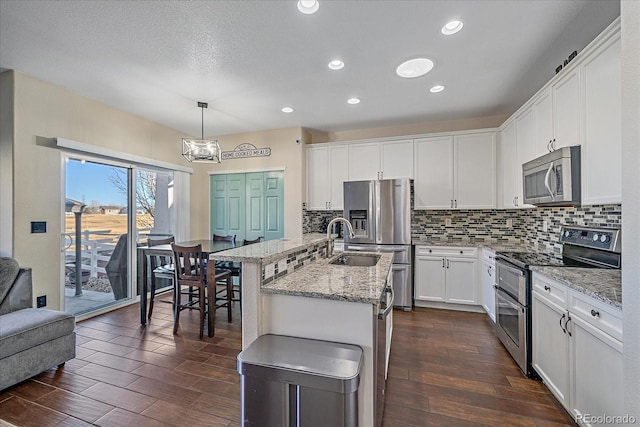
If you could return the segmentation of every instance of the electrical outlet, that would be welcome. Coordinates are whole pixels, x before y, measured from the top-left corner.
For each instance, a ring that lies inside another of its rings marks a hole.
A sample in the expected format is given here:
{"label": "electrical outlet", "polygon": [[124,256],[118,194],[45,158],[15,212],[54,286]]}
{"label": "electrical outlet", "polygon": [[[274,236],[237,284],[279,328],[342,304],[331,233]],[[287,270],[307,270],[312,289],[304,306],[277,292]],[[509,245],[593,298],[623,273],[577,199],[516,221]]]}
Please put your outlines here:
{"label": "electrical outlet", "polygon": [[544,220],[543,223],[543,232],[548,232],[548,221]]}
{"label": "electrical outlet", "polygon": [[37,308],[45,307],[47,304],[46,295],[41,295],[36,298]]}
{"label": "electrical outlet", "polygon": [[446,218],[445,221],[445,226],[449,227],[450,226],[452,225],[452,222],[450,218]]}
{"label": "electrical outlet", "polygon": [[510,228],[513,227],[513,220],[511,219],[507,219],[506,222],[506,226]]}

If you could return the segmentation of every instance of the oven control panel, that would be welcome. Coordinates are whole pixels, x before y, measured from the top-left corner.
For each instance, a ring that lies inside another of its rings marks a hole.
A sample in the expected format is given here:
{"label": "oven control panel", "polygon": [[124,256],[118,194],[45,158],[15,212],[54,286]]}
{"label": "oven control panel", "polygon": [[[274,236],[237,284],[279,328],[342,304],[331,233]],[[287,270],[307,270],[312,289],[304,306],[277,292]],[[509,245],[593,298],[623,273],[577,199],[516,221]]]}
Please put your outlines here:
{"label": "oven control panel", "polygon": [[563,226],[561,229],[560,242],[570,244],[615,252],[620,252],[621,243],[620,240],[620,230],[611,228],[596,228],[572,226]]}

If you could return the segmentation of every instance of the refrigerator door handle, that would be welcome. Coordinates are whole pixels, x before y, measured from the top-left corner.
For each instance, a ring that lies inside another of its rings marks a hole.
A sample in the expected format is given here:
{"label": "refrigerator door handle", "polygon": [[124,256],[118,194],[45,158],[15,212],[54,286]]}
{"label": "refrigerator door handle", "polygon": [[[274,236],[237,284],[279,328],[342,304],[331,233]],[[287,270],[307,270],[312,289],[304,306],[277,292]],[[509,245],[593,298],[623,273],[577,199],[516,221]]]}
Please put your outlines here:
{"label": "refrigerator door handle", "polygon": [[375,228],[375,237],[374,241],[378,244],[380,244],[382,239],[380,234],[381,230],[381,212],[379,204],[380,196],[380,182],[376,181],[374,184],[374,190],[373,195],[374,203],[372,207],[375,211],[374,213],[376,221]]}

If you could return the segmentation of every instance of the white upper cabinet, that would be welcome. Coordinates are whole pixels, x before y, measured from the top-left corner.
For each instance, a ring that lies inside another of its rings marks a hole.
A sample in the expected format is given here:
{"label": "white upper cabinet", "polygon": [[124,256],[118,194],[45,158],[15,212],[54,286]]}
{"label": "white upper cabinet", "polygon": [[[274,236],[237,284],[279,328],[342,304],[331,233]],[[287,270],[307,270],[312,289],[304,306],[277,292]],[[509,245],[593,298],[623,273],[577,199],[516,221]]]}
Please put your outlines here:
{"label": "white upper cabinet", "polygon": [[381,179],[414,178],[413,163],[413,151],[414,147],[413,140],[403,140],[399,141],[381,142]]}
{"label": "white upper cabinet", "polygon": [[579,68],[574,68],[549,87],[539,93],[532,103],[532,110],[535,123],[534,128],[528,138],[532,140],[532,145],[527,152],[527,156],[522,160],[526,162],[560,147],[578,145],[580,144],[580,95]]}
{"label": "white upper cabinet", "polygon": [[415,141],[415,170],[414,193],[414,209],[449,209],[453,207],[454,175],[453,169],[454,165],[454,155],[453,136],[446,136],[442,137],[424,138]]}
{"label": "white upper cabinet", "polygon": [[584,99],[585,129],[582,150],[582,204],[589,204],[621,203],[621,164],[622,160],[621,143],[621,49],[619,33],[615,33],[594,52],[586,58],[582,64],[582,72],[584,88]]}
{"label": "white upper cabinet", "polygon": [[414,209],[479,209],[496,207],[496,161],[495,132],[482,132],[440,137],[424,138],[415,141],[415,156]]}
{"label": "white upper cabinet", "polygon": [[580,71],[578,66],[552,85],[553,101],[553,122],[554,136],[551,144],[553,149],[557,149],[561,147],[580,145],[581,141],[581,132],[580,113],[581,109],[580,84]]}
{"label": "white upper cabinet", "polygon": [[500,131],[499,136],[498,162],[499,168],[498,172],[499,180],[502,184],[500,188],[500,208],[517,208],[522,199],[522,175],[517,152],[516,125],[516,121],[511,121]]}
{"label": "white upper cabinet", "polygon": [[357,144],[351,144],[349,147],[350,158],[349,171],[349,180],[355,181],[362,180],[368,180],[379,179],[380,165],[380,147],[378,143],[359,143]]}
{"label": "white upper cabinet", "polygon": [[546,90],[534,101],[533,106],[535,125],[535,133],[530,136],[532,142],[530,157],[524,159],[524,162],[531,160],[550,151],[554,136],[553,125],[553,107],[552,94],[551,90]]}
{"label": "white upper cabinet", "polygon": [[397,141],[387,141],[371,143],[355,143],[350,145],[350,165],[349,180],[356,180],[390,179],[401,178],[413,178],[413,140],[401,140]]}
{"label": "white upper cabinet", "polygon": [[496,207],[496,132],[458,135],[454,136],[455,152],[454,208],[467,209],[488,209]]}
{"label": "white upper cabinet", "polygon": [[348,180],[349,166],[349,151],[348,146],[344,145],[312,147],[307,148],[307,210],[339,210],[343,209],[343,182]]}

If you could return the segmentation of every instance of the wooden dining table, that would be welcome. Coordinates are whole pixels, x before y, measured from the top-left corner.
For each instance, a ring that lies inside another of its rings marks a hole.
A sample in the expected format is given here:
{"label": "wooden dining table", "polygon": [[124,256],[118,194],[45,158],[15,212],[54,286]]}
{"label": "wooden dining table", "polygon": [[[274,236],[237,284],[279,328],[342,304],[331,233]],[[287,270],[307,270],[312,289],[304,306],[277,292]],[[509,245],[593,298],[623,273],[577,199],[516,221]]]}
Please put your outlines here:
{"label": "wooden dining table", "polygon": [[[165,256],[172,257],[173,255],[171,244],[165,244],[150,247],[146,246],[141,246],[137,248],[137,281],[140,291],[140,321],[142,325],[146,325],[147,317],[147,294],[149,290],[148,284],[149,270],[149,256]],[[222,251],[242,245],[237,243],[229,241],[216,241],[209,239],[202,239],[176,243],[177,246],[191,246],[202,245],[202,251],[206,259],[209,254]]]}

